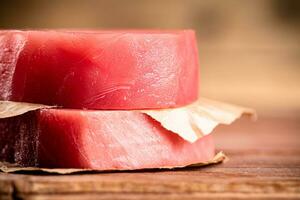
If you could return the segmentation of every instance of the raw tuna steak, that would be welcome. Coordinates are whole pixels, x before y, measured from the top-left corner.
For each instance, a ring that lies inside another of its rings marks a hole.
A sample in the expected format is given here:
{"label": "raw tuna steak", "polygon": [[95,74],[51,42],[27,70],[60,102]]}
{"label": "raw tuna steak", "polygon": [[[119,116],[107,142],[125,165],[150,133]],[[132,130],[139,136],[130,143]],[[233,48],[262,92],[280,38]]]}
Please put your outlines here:
{"label": "raw tuna steak", "polygon": [[198,87],[198,68],[196,40],[194,32],[190,30],[180,31],[0,31],[0,100],[7,100],[37,103],[62,106],[68,108],[107,109],[137,109],[177,107],[191,103],[197,99]]}
{"label": "raw tuna steak", "polygon": [[0,119],[0,159],[25,166],[53,167],[58,168],[87,168],[103,170],[114,169],[122,170],[127,169],[157,168],[166,167],[184,166],[200,162],[204,162],[212,159],[214,155],[214,144],[211,136],[207,135],[193,143],[189,143],[177,135],[165,129],[157,122],[145,114],[134,111],[89,111],[46,109],[29,113],[19,116],[10,118]]}

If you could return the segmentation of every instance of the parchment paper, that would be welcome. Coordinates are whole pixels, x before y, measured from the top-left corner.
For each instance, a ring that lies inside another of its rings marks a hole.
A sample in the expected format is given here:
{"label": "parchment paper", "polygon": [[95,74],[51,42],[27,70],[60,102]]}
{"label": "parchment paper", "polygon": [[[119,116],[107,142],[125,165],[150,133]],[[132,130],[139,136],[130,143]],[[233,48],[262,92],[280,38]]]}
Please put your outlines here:
{"label": "parchment paper", "polygon": [[[244,114],[250,115],[254,118],[256,118],[255,110],[248,108],[234,105],[202,98],[194,103],[183,107],[177,108],[168,109],[146,110],[139,110],[139,112],[149,115],[150,117],[159,122],[165,128],[178,135],[184,139],[192,143],[203,136],[211,133],[216,126],[220,124],[230,124],[234,121],[239,118]],[[53,108],[55,106],[50,106],[38,104],[25,103],[21,102],[4,101],[0,101],[0,118],[5,118],[20,115],[33,110]],[[101,110],[97,110],[99,111],[94,112],[101,112]]]}

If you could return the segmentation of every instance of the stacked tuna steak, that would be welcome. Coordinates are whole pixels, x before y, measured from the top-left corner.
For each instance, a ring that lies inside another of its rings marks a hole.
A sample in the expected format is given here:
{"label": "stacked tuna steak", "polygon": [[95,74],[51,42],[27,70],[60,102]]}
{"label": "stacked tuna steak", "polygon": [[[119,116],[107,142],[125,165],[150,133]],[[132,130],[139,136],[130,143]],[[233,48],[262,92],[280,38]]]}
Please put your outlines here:
{"label": "stacked tuna steak", "polygon": [[198,100],[198,56],[194,32],[190,30],[180,31],[0,31],[0,100],[35,103],[58,106],[57,108],[37,110],[18,116],[0,119],[0,161],[5,161],[24,166],[32,166],[58,168],[85,168],[102,170],[117,169],[132,169],[174,167],[183,166],[210,160],[214,157],[214,145],[210,135],[204,137],[191,144],[172,132],[166,129],[158,122],[137,110],[150,109],[164,109],[184,106]]}

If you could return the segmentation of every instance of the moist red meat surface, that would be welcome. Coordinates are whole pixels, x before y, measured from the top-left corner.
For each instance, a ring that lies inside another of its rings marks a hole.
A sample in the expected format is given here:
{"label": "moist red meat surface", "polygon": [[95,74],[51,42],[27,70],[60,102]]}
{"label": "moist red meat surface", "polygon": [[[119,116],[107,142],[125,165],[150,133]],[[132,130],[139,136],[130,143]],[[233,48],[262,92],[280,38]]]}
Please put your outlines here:
{"label": "moist red meat surface", "polygon": [[88,111],[57,109],[45,109],[43,110],[35,111],[15,117],[0,119],[0,160],[15,163],[24,166],[31,166],[63,168],[86,168],[104,170],[116,169],[119,170],[170,167],[183,166],[207,161],[213,158],[215,152],[214,145],[211,135],[208,135],[192,143],[187,142],[177,135],[165,129],[156,121],[151,118],[147,115],[137,111]]}
{"label": "moist red meat surface", "polygon": [[120,109],[124,110],[133,109],[162,108],[177,107],[188,104],[196,100],[198,95],[198,59],[195,35],[192,30],[172,31],[89,31],[22,31],[12,30],[10,31],[0,31],[0,100],[9,100],[62,106],[66,108],[109,109]]}

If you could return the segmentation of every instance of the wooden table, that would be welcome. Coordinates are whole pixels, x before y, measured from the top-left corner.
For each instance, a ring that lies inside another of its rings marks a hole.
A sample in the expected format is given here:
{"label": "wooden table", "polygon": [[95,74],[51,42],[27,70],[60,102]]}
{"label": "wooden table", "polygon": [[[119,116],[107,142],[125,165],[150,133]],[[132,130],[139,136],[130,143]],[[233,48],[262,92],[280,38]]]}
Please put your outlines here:
{"label": "wooden table", "polygon": [[283,118],[267,117],[262,117],[256,122],[252,122],[246,119],[242,119],[230,126],[219,126],[214,134],[218,149],[222,150],[228,155],[230,160],[225,163],[211,166],[168,171],[169,170],[159,171],[155,170],[134,172],[81,174],[73,175],[58,175],[0,174],[0,199],[97,199],[192,199],[202,198],[207,199],[300,199],[300,116]]}

